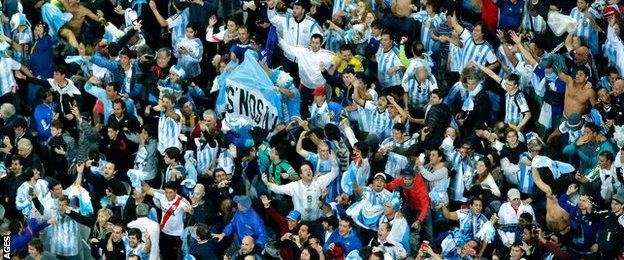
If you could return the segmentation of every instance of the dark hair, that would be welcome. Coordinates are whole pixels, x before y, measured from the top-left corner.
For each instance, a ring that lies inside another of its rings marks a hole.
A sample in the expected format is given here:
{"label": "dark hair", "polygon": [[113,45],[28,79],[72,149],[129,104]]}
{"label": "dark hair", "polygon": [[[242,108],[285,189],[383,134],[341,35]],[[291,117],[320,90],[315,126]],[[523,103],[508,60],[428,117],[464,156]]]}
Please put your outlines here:
{"label": "dark hair", "polygon": [[36,100],[39,100],[37,101],[42,102],[47,98],[48,94],[50,94],[52,93],[50,89],[45,88],[41,88],[37,91],[36,96]]}
{"label": "dark hair", "polygon": [[619,77],[619,73],[617,68],[613,66],[609,66],[606,70],[606,75],[613,74],[618,74],[618,79]]}
{"label": "dark hair", "polygon": [[594,133],[599,133],[600,129],[599,128],[596,124],[592,122],[587,122],[589,123],[586,123],[584,127],[587,128]]}
{"label": "dark hair", "polygon": [[197,23],[188,23],[186,27],[187,29],[189,28],[193,29],[193,30],[196,34],[198,31],[199,26],[198,25]]}
{"label": "dark hair", "polygon": [[336,125],[329,123],[325,125],[324,129],[325,135],[329,141],[341,141],[341,134],[340,129]]}
{"label": "dark hair", "polygon": [[445,98],[444,97],[444,91],[440,89],[435,89],[431,91],[431,94],[435,94],[436,95],[441,99]]}
{"label": "dark hair", "polygon": [[25,161],[24,157],[23,157],[20,155],[15,155],[11,157],[11,162],[15,161],[19,161],[21,166],[23,166]]}
{"label": "dark hair", "polygon": [[116,92],[120,92],[121,90],[121,86],[116,82],[113,81],[106,83],[105,87],[106,86],[112,86],[114,91]]}
{"label": "dark hair", "polygon": [[171,181],[167,182],[163,185],[163,190],[170,189],[176,191],[178,190],[178,186],[175,182]]}
{"label": "dark hair", "polygon": [[344,44],[340,46],[339,50],[340,52],[345,51],[351,51],[349,52],[354,53],[354,46],[351,44]]}
{"label": "dark hair", "polygon": [[517,74],[513,73],[512,73],[507,76],[507,81],[511,81],[515,83],[516,87],[519,83],[520,78]]}
{"label": "dark hair", "polygon": [[487,35],[488,31],[488,29],[486,25],[481,21],[479,21],[474,24],[473,28],[479,26],[481,27],[482,33],[482,34]]}
{"label": "dark hair", "polygon": [[28,181],[33,178],[35,173],[34,172],[34,168],[30,167],[26,169],[23,174],[24,175],[24,179],[27,181]]}
{"label": "dark hair", "polygon": [[612,153],[608,151],[604,151],[600,153],[599,156],[602,156],[606,158],[609,162],[613,162],[615,158],[614,157],[613,153]]}
{"label": "dark hair", "polygon": [[63,75],[66,75],[67,74],[67,70],[65,66],[61,65],[56,65],[53,70],[53,72],[57,72]]}
{"label": "dark hair", "polygon": [[120,100],[122,99],[118,99],[114,101],[113,100],[113,105],[117,104],[121,106],[122,110],[124,110],[124,112],[127,108],[127,106],[125,102],[126,101]]}
{"label": "dark hair", "polygon": [[9,226],[9,230],[11,233],[12,234],[18,234],[20,230],[23,226],[21,221],[18,219],[14,219],[10,221]]}
{"label": "dark hair", "polygon": [[318,39],[322,42],[321,43],[325,40],[324,39],[323,35],[319,34],[320,33],[316,33],[312,35],[311,38],[312,39]]}
{"label": "dark hair", "polygon": [[41,239],[37,238],[34,238],[30,241],[29,241],[28,245],[33,247],[37,251],[41,253],[42,251],[43,253],[43,244]]}
{"label": "dark hair", "polygon": [[142,231],[137,228],[132,228],[128,230],[128,237],[133,236],[134,236],[139,240],[143,239],[142,238]]}
{"label": "dark hair", "polygon": [[533,215],[530,214],[532,213],[525,212],[524,213],[520,213],[522,214],[518,217],[521,219],[523,219],[530,223],[534,222],[533,221]]}
{"label": "dark hair", "polygon": [[311,260],[316,260],[320,259],[320,255],[319,254],[315,249],[310,246],[305,246],[301,251],[305,250],[308,251]]}
{"label": "dark hair", "polygon": [[206,240],[210,238],[211,236],[207,225],[202,223],[203,224],[197,224],[196,227],[196,234],[200,240]]}
{"label": "dark hair", "polygon": [[446,162],[446,157],[444,153],[441,148],[437,147],[436,147],[432,149],[431,148],[430,152],[435,151],[437,152],[438,156],[442,162]]}
{"label": "dark hair", "polygon": [[474,197],[469,198],[469,205],[474,205],[475,201],[479,201],[483,202],[483,201],[480,197],[476,196]]}
{"label": "dark hair", "polygon": [[402,133],[405,131],[405,125],[402,123],[397,123],[391,128],[394,130],[396,130]]}
{"label": "dark hair", "polygon": [[388,35],[389,39],[392,41],[394,41],[394,36],[392,32],[390,30],[384,29],[381,34],[382,36],[384,35]]}
{"label": "dark hair", "polygon": [[371,24],[371,28],[375,28],[383,30],[384,29],[384,25],[382,20],[380,19],[375,19]]}
{"label": "dark hair", "polygon": [[13,129],[20,127],[21,128],[26,129],[28,126],[28,122],[23,118],[24,117],[18,116],[15,121],[13,125]]}
{"label": "dark hair", "polygon": [[165,150],[164,152],[166,156],[167,156],[171,159],[178,161],[180,160],[181,152],[179,148],[175,147],[170,147],[166,149]]}
{"label": "dark hair", "polygon": [[58,119],[53,121],[52,120],[51,127],[53,127],[59,129],[63,129],[63,123]]}
{"label": "dark hair", "polygon": [[591,75],[590,70],[585,67],[579,67],[577,73],[579,72],[583,72],[586,76],[586,77],[590,77]]}
{"label": "dark hair", "polygon": [[370,146],[366,143],[361,141],[354,143],[354,148],[356,148],[361,152],[362,156],[362,158],[366,158],[369,152]]}
{"label": "dark hair", "polygon": [[149,137],[150,137],[154,138],[157,134],[156,127],[152,124],[145,124],[144,126],[143,124],[142,130],[146,131]]}
{"label": "dark hair", "polygon": [[60,181],[57,180],[52,178],[52,179],[49,180],[48,188],[51,192],[53,190],[55,186],[61,185]]}

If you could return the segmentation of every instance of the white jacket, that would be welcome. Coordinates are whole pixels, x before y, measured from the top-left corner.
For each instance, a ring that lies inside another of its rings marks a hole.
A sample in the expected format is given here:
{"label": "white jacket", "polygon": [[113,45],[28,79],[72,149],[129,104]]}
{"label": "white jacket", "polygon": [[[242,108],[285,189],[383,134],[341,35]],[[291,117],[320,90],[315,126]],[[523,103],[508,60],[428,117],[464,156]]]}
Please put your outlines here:
{"label": "white jacket", "polygon": [[300,212],[303,221],[314,221],[321,217],[322,211],[318,205],[319,199],[322,193],[322,189],[326,188],[338,175],[338,167],[333,165],[331,172],[315,178],[309,186],[306,186],[301,180],[283,185],[277,185],[272,183],[268,183],[269,190],[279,194],[285,194],[291,196],[293,201],[294,209]]}
{"label": "white jacket", "polygon": [[[268,9],[267,14],[269,20],[281,34],[286,43],[293,46],[309,46],[312,34],[318,34],[323,35],[317,22],[312,18],[306,15],[301,21],[297,22],[295,18],[292,14],[287,12],[285,15],[278,15],[275,9]],[[287,54],[284,54],[289,60],[294,61],[294,57]]]}
{"label": "white jacket", "polygon": [[284,52],[285,56],[289,56],[294,58],[293,61],[297,63],[302,84],[308,88],[313,89],[320,85],[324,85],[326,82],[319,67],[322,61],[326,66],[330,66],[334,55],[334,53],[324,49],[314,52],[310,47],[296,46],[291,45],[283,39],[279,39],[279,46]]}

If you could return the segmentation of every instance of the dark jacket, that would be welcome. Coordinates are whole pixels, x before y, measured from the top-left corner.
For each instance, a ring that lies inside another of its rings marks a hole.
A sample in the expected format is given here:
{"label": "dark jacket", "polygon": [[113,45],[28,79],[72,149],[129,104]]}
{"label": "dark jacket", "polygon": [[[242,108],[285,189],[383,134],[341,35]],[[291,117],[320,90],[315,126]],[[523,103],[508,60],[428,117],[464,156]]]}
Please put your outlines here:
{"label": "dark jacket", "polygon": [[431,130],[423,143],[424,148],[428,150],[435,148],[440,146],[444,138],[444,134],[447,127],[449,127],[451,120],[451,115],[449,107],[445,103],[442,103],[431,106],[425,117],[425,125],[431,128]]}

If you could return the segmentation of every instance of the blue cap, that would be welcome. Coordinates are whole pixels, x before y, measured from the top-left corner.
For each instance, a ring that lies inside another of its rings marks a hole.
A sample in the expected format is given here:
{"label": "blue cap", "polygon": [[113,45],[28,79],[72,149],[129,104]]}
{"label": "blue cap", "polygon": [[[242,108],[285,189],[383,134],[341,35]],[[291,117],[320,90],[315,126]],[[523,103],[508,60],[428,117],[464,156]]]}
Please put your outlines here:
{"label": "blue cap", "polygon": [[301,218],[301,213],[296,210],[292,210],[287,216],[286,218],[293,221],[299,221]]}
{"label": "blue cap", "polygon": [[251,200],[249,197],[249,196],[244,195],[242,196],[235,196],[233,200],[237,203],[242,205],[240,206],[242,206],[247,209],[251,208]]}

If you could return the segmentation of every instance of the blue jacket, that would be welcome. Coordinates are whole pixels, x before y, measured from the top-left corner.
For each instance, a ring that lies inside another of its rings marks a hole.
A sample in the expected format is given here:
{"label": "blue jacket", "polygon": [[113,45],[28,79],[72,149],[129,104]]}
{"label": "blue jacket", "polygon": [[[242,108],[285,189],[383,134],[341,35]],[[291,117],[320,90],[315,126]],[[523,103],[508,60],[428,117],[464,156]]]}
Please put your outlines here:
{"label": "blue jacket", "polygon": [[244,211],[240,211],[240,210],[235,213],[234,218],[230,222],[225,228],[223,232],[226,235],[230,235],[235,232],[236,233],[235,242],[238,245],[240,245],[242,240],[245,236],[252,236],[255,240],[255,244],[261,249],[263,249],[268,239],[267,233],[265,227],[265,225],[261,217],[252,209],[248,209]]}
{"label": "blue jacket", "polygon": [[342,247],[344,250],[345,255],[354,250],[359,250],[363,247],[361,242],[353,231],[350,231],[348,235],[344,237],[339,234],[338,229],[333,231],[333,232],[325,243],[323,247],[324,251],[329,250],[329,245],[333,243]]}
{"label": "blue jacket", "polygon": [[52,39],[49,35],[45,35],[45,36],[35,41],[32,47],[34,51],[32,52],[31,57],[30,67],[34,76],[40,76],[44,79],[53,77],[53,65],[52,56],[53,58],[52,49],[53,51],[52,43]]}
{"label": "blue jacket", "polygon": [[54,114],[54,110],[52,106],[43,104],[39,104],[35,109],[34,114],[34,121],[39,137],[40,141],[46,141],[51,135],[51,123],[53,120]]}
{"label": "blue jacket", "polygon": [[96,65],[108,69],[111,73],[113,78],[112,80],[118,84],[121,88],[121,93],[126,93],[126,88],[130,89],[129,95],[133,98],[137,98],[141,91],[142,86],[138,79],[141,78],[143,73],[139,67],[136,60],[132,60],[131,63],[132,74],[130,82],[130,86],[126,86],[126,72],[122,67],[120,62],[111,60],[103,56],[98,52],[92,57],[91,62]]}
{"label": "blue jacket", "polygon": [[558,201],[559,205],[566,211],[568,212],[570,216],[569,221],[571,229],[572,239],[572,249],[581,252],[590,252],[591,247],[597,240],[597,234],[599,223],[596,223],[590,220],[591,213],[585,214],[576,206],[572,205],[568,200],[569,196],[567,194],[563,194]]}
{"label": "blue jacket", "polygon": [[15,253],[28,250],[28,244],[34,235],[49,225],[45,221],[40,223],[34,218],[30,218],[28,226],[23,231],[21,235],[15,234],[11,234],[11,243],[10,247],[11,251],[11,255],[14,255]]}

